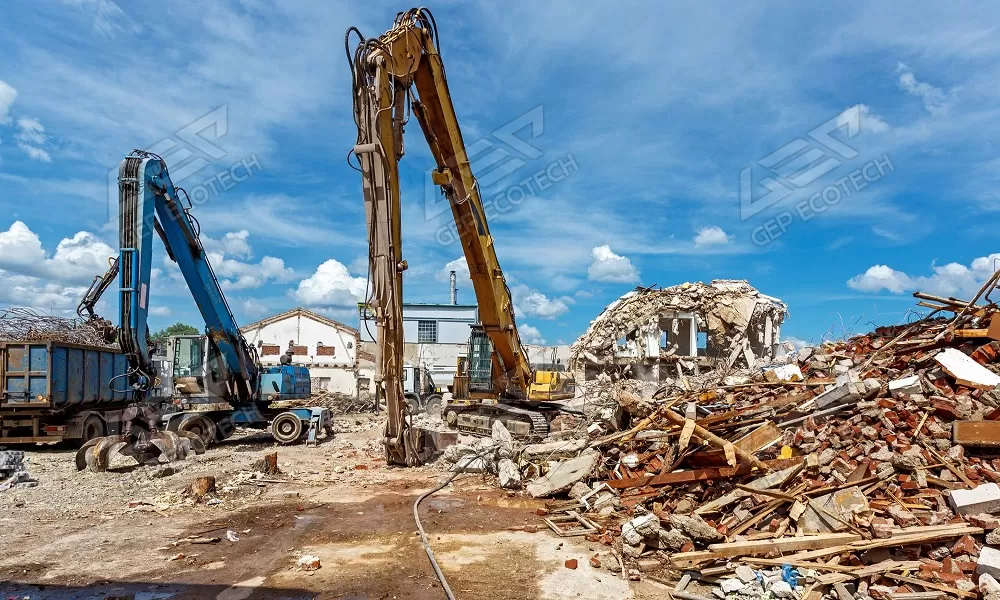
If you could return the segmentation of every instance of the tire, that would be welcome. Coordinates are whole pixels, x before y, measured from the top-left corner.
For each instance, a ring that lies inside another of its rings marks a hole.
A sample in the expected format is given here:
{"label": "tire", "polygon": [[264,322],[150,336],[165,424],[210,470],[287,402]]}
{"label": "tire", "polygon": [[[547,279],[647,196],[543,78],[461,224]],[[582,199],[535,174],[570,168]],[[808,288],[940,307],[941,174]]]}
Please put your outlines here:
{"label": "tire", "polygon": [[182,419],[177,428],[177,432],[185,432],[195,435],[200,438],[207,449],[216,439],[216,425],[209,417],[202,415],[187,415]]}
{"label": "tire", "polygon": [[95,414],[90,414],[85,420],[82,427],[82,435],[81,444],[85,444],[90,441],[105,436],[106,432],[105,424],[102,418]]}
{"label": "tire", "polygon": [[423,410],[428,414],[439,418],[442,417],[442,396],[435,394],[428,397]]}
{"label": "tire", "polygon": [[418,399],[414,396],[407,394],[409,395],[405,395],[404,399],[407,405],[409,414],[418,414],[423,412]]}
{"label": "tire", "polygon": [[271,423],[271,433],[273,438],[280,444],[290,444],[295,442],[302,436],[304,427],[302,420],[296,414],[289,412],[285,412],[276,416]]}

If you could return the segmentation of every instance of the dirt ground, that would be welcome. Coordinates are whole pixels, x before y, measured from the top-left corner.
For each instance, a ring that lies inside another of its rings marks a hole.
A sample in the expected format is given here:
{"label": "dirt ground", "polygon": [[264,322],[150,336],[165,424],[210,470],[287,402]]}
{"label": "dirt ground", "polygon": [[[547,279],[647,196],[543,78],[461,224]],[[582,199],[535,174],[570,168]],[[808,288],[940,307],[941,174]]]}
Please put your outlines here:
{"label": "dirt ground", "polygon": [[[337,418],[337,435],[315,447],[277,447],[281,475],[254,479],[250,465],[277,446],[264,434],[237,436],[184,463],[179,473],[154,479],[149,468],[107,473],[75,472],[72,450],[52,448],[30,449],[28,467],[39,487],[0,492],[0,599],[159,600],[203,599],[232,600],[336,598],[340,599],[445,598],[416,532],[411,507],[418,496],[448,476],[438,464],[414,469],[387,468],[379,441],[381,423],[370,415]],[[421,504],[421,518],[449,584],[458,598],[496,600],[662,598],[662,586],[644,583],[630,585],[610,571],[591,568],[587,559],[602,549],[579,538],[560,538],[548,531],[534,510],[544,504],[521,495],[510,495],[479,475],[462,475],[454,484]],[[184,491],[196,477],[205,475],[217,477],[217,492],[199,500]],[[307,553],[320,558],[321,568],[312,572],[299,569],[296,560]],[[580,562],[577,571],[563,566],[572,557]]]}

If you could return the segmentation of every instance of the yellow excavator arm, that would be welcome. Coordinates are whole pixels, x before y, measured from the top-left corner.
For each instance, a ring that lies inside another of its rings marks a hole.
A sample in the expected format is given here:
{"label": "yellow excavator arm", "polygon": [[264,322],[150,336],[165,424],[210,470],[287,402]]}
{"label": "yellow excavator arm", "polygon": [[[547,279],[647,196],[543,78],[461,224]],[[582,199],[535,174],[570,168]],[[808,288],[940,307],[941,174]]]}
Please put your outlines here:
{"label": "yellow excavator arm", "polygon": [[[481,325],[492,345],[493,383],[497,396],[527,401],[534,390],[539,399],[550,399],[551,381],[533,383],[533,374],[517,330],[512,297],[497,258],[476,179],[472,171],[437,45],[438,38],[435,20],[427,9],[419,8],[398,14],[391,29],[377,38],[364,38],[356,28],[349,29],[345,40],[353,74],[354,111],[359,133],[354,149],[363,177],[370,252],[370,305],[378,329],[375,380],[378,399],[384,399],[389,413],[386,436],[389,462],[413,464],[414,433],[409,433],[401,380],[403,348],[402,315],[402,273],[407,267],[402,257],[400,227],[401,216],[398,162],[403,154],[403,130],[411,111],[418,121],[437,166],[433,174],[434,183],[439,185],[450,203],[476,295]],[[351,54],[349,42],[352,32],[361,39]]]}

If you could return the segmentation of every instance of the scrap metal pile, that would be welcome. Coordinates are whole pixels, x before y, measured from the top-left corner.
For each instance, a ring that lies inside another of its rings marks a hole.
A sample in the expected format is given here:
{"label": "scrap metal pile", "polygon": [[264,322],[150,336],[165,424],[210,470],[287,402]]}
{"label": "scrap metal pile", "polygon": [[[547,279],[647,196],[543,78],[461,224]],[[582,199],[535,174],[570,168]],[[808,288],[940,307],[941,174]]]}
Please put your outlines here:
{"label": "scrap metal pile", "polygon": [[31,308],[0,308],[0,341],[44,342],[51,341],[103,347],[116,347],[116,345],[107,341],[104,332],[90,323],[75,319],[70,319],[43,314]]}
{"label": "scrap metal pile", "polygon": [[503,451],[493,471],[517,469],[517,477],[508,472],[501,483],[515,488],[523,478],[530,496],[550,498],[545,523],[560,535],[584,535],[604,548],[589,561],[631,579],[649,578],[674,587],[670,595],[686,600],[706,598],[879,598],[1000,597],[1000,379],[1000,311],[999,307],[917,294],[934,313],[911,325],[880,328],[849,340],[803,349],[763,368],[749,382],[725,385],[718,381],[701,388],[682,378],[642,394],[644,387],[626,380],[607,384],[631,421],[618,432],[611,421],[594,422],[582,437]]}

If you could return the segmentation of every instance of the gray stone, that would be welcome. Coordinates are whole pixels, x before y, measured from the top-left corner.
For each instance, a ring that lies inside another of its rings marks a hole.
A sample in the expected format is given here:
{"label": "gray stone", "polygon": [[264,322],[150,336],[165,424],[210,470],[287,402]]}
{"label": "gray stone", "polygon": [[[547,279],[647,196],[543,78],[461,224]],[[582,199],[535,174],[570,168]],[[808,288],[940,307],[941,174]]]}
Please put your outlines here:
{"label": "gray stone", "polygon": [[689,516],[673,514],[669,519],[672,526],[695,540],[710,543],[719,542],[724,540],[724,536],[715,529],[706,523],[701,517],[694,515]]}
{"label": "gray stone", "polygon": [[890,460],[890,464],[895,468],[904,471],[911,472],[925,465],[926,464],[923,458],[914,454],[900,454],[896,453]]}
{"label": "gray stone", "polygon": [[727,594],[737,592],[741,590],[745,587],[745,583],[739,579],[735,578],[729,578],[720,580],[720,585],[723,592]]}
{"label": "gray stone", "polygon": [[986,535],[986,543],[990,545],[1000,545],[1000,528],[999,528]]}
{"label": "gray stone", "polygon": [[748,584],[758,580],[755,571],[750,567],[746,565],[740,565],[736,567],[735,572],[736,576],[739,577],[741,581]]}
{"label": "gray stone", "polygon": [[521,487],[522,483],[521,473],[516,464],[511,459],[503,458],[498,463],[498,474],[500,487],[504,489],[516,489]]}
{"label": "gray stone", "polygon": [[630,545],[636,546],[646,539],[659,540],[660,522],[658,517],[653,514],[646,514],[634,518],[626,523],[622,527],[622,535],[625,542]]}
{"label": "gray stone", "polygon": [[574,499],[579,499],[592,491],[591,487],[585,483],[581,481],[576,483],[571,487],[569,492],[569,496]]}
{"label": "gray stone", "polygon": [[661,528],[658,533],[659,544],[658,545],[659,549],[669,549],[678,551],[686,544],[692,541],[690,538],[677,529],[665,529]]}
{"label": "gray stone", "polygon": [[769,591],[777,598],[795,598],[795,592],[789,583],[783,580],[775,582],[771,585]]}
{"label": "gray stone", "polygon": [[561,461],[543,476],[527,484],[527,492],[534,498],[544,497],[567,490],[575,483],[586,477],[592,472],[598,461],[600,455],[593,451],[588,451],[573,459]]}

